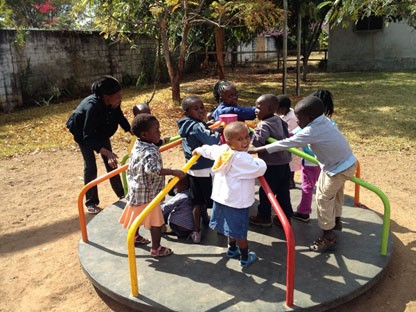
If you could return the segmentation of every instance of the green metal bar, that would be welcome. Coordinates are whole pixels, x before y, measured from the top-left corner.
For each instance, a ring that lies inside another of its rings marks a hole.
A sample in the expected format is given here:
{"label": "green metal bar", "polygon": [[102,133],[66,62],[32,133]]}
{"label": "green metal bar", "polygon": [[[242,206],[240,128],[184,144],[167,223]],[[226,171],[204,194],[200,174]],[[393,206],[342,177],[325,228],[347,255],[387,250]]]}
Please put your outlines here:
{"label": "green metal bar", "polygon": [[[381,242],[380,253],[383,255],[387,255],[388,240],[390,221],[390,204],[388,199],[386,195],[379,189],[373,185],[358,178],[354,176],[351,179],[352,182],[358,184],[367,189],[375,193],[379,196],[383,203],[384,207],[383,221],[381,238]],[[287,150],[292,153],[305,159],[315,164],[318,164],[317,160],[313,157],[295,148],[288,148]],[[271,143],[279,141],[271,137],[267,139],[267,142]]]}

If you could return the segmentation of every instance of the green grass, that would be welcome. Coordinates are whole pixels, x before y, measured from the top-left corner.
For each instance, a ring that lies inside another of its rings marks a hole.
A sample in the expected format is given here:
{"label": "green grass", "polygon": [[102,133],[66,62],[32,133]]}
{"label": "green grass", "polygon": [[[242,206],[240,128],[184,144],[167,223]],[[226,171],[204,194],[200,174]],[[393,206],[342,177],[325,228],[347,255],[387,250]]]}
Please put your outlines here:
{"label": "green grass", "polygon": [[[293,96],[295,77],[291,73],[288,78],[288,94],[293,100],[293,104],[302,97],[321,87],[329,90],[334,94],[335,113],[333,117],[341,130],[348,138],[353,148],[364,149],[368,153],[383,153],[393,151],[407,153],[415,153],[416,125],[416,71],[402,72],[341,73],[311,73],[307,82],[301,85],[301,97]],[[34,107],[0,115],[0,158],[46,150],[66,149],[76,146],[70,134],[66,129],[65,123],[70,113],[78,104],[79,100],[38,107]],[[252,72],[242,71],[228,74],[227,79],[235,83],[238,89],[240,105],[254,105],[256,98],[263,93],[279,94],[281,90],[281,79],[279,74],[257,74]],[[182,113],[179,107],[170,101],[170,89],[168,84],[159,87],[155,97],[151,104],[152,111],[161,121],[163,135],[176,135],[176,120],[180,118]],[[198,93],[209,107],[213,107],[212,87],[216,78],[199,77],[194,75],[182,83],[182,96]],[[142,90],[124,89],[123,109],[130,121],[132,119],[131,106],[136,103],[142,102],[150,97],[152,88]],[[118,130],[113,140],[115,147],[126,147],[130,139],[130,135]]]}

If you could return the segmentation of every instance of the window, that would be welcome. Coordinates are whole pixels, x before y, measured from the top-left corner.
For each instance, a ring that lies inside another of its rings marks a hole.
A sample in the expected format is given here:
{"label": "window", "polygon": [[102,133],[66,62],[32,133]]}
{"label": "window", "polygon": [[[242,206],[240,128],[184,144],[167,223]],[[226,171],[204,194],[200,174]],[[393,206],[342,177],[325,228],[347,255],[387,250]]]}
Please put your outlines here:
{"label": "window", "polygon": [[368,17],[361,17],[356,24],[354,28],[355,31],[371,31],[382,30],[383,28],[383,17],[381,16],[374,16],[372,15]]}

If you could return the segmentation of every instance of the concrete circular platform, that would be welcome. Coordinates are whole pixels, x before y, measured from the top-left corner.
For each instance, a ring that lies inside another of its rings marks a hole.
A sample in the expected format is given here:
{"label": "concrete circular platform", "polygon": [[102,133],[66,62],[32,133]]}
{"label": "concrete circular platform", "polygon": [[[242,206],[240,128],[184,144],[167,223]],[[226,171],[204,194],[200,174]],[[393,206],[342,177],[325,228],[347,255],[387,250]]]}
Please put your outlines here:
{"label": "concrete circular platform", "polygon": [[[250,248],[257,253],[259,260],[248,268],[241,268],[238,260],[225,258],[226,238],[207,228],[202,228],[203,242],[199,245],[170,236],[162,239],[162,244],[174,249],[174,255],[157,260],[149,255],[150,246],[136,248],[136,254],[139,294],[136,298],[131,295],[129,268],[128,264],[126,240],[127,231],[119,225],[118,221],[125,203],[121,201],[105,209],[91,220],[87,226],[89,242],[85,244],[81,239],[78,246],[80,262],[84,271],[96,288],[122,304],[141,311],[279,311],[298,310],[323,311],[345,303],[366,291],[374,285],[385,275],[392,251],[391,237],[389,241],[387,256],[380,255],[380,238],[383,219],[372,210],[354,207],[351,198],[346,198],[343,211],[343,231],[337,233],[338,243],[334,251],[320,254],[309,251],[307,245],[320,234],[315,214],[309,223],[293,220],[292,225],[296,241],[294,306],[289,308],[285,306],[286,286],[286,244],[283,230],[275,226],[271,228],[251,227],[248,235]],[[299,202],[300,190],[291,190],[292,203]],[[150,238],[150,233],[144,229],[140,229],[143,235]],[[255,214],[256,203],[252,208],[251,214]]]}

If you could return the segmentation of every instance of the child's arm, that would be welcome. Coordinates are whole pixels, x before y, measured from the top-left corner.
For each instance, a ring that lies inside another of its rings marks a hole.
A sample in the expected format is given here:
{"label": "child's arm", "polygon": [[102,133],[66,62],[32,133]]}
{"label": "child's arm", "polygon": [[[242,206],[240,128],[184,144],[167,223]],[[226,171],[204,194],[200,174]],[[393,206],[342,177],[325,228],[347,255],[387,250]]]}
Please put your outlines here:
{"label": "child's arm", "polygon": [[249,179],[256,178],[263,175],[266,171],[267,167],[266,163],[261,159],[257,158],[253,158],[253,157],[246,153],[237,153],[233,160],[233,167],[238,168],[239,178],[242,179]]}
{"label": "child's arm", "polygon": [[204,127],[202,123],[199,123],[194,129],[194,134],[196,139],[204,145],[211,145],[218,144],[220,141],[220,135],[219,131],[211,132],[211,130]]}
{"label": "child's arm", "polygon": [[256,147],[259,147],[265,145],[267,140],[270,136],[270,132],[269,128],[264,125],[265,124],[260,123],[254,130],[254,131],[252,134],[251,144]]}
{"label": "child's arm", "polygon": [[163,176],[170,175],[178,177],[180,179],[182,179],[186,175],[183,171],[175,169],[172,169],[162,168],[159,173],[159,175]]}
{"label": "child's arm", "polygon": [[224,147],[223,146],[215,145],[204,145],[202,146],[197,148],[193,150],[192,154],[195,155],[200,155],[206,158],[214,160],[219,157],[222,152],[224,149]]}

